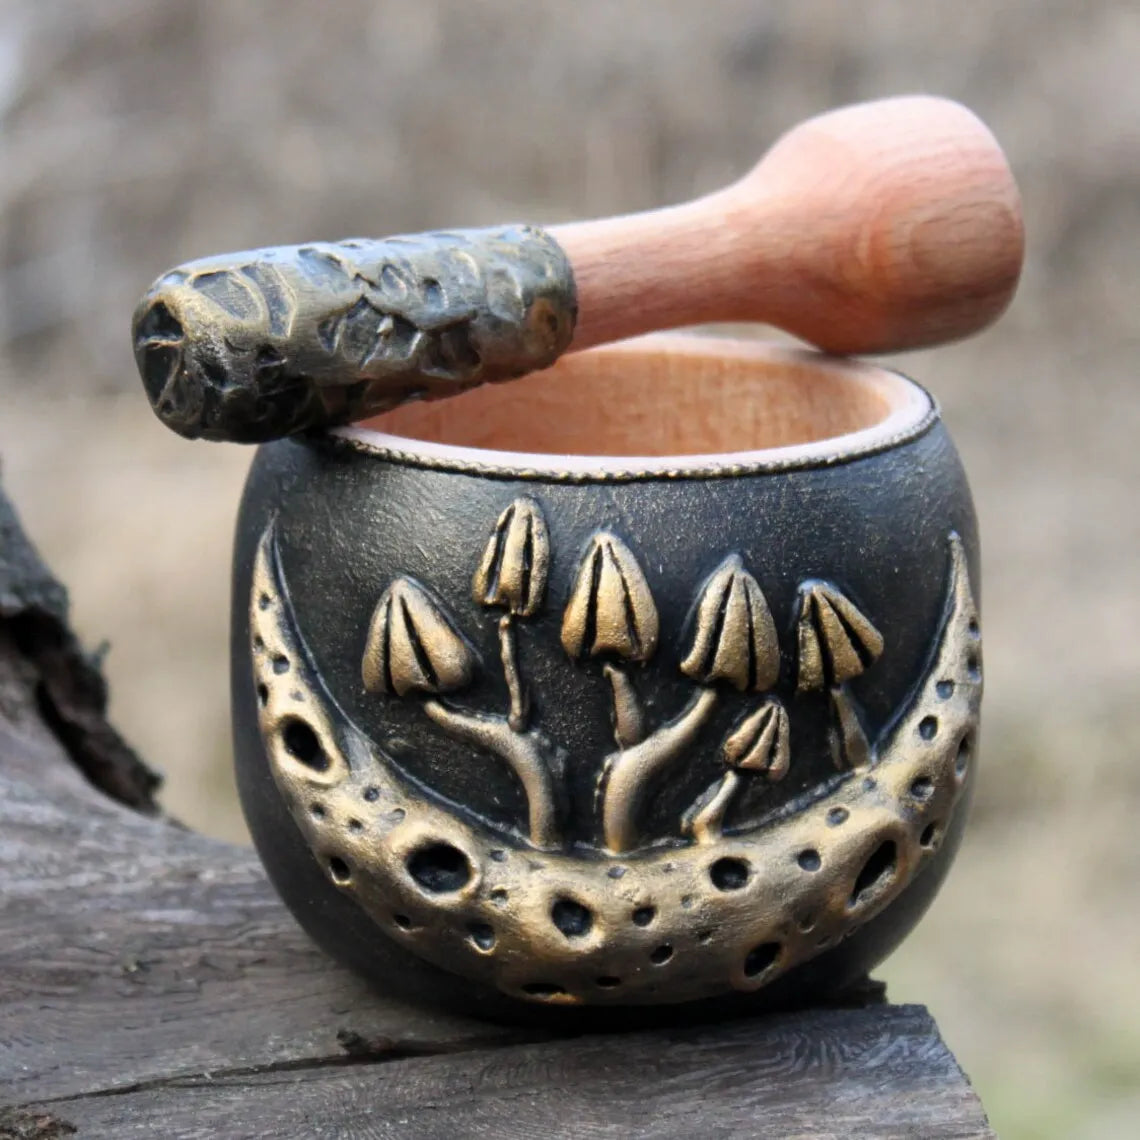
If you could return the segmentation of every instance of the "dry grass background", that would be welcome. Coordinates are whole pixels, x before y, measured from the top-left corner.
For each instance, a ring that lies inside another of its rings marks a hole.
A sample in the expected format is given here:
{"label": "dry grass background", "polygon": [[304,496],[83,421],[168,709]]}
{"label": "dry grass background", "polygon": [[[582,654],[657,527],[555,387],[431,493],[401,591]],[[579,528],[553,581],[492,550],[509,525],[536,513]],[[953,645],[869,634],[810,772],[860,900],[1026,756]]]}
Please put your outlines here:
{"label": "dry grass background", "polygon": [[983,771],[972,829],[956,869],[927,920],[883,971],[896,998],[929,1002],[1005,1137],[1119,1138],[1140,1136],[1140,735],[1135,708],[1140,679],[1140,474],[1136,242],[1140,219],[1140,13],[1129,0],[1013,0],[985,5],[663,0],[214,0],[5,0],[0,7],[0,439],[5,479],[50,561],[71,586],[77,625],[92,645],[109,638],[115,719],[167,775],[167,805],[192,824],[220,836],[243,837],[228,766],[225,632],[229,529],[248,453],[234,447],[182,443],[151,420],[129,359],[128,318],[138,293],[168,264],[225,248],[509,219],[551,220],[648,206],[687,197],[742,172],[784,126],[834,103],[920,89],[949,94],[977,108],[1008,147],[1025,194],[1031,253],[1020,298],[1001,326],[972,342],[906,358],[902,366],[938,392],[973,479],[984,532],[988,680]]}

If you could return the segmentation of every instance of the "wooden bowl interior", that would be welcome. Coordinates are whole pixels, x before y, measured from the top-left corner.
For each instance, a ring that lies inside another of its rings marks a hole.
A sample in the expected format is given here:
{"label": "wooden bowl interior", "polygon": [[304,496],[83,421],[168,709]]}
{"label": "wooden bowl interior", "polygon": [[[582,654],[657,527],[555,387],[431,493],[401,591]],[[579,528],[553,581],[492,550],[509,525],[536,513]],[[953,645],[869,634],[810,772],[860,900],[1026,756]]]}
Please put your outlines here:
{"label": "wooden bowl interior", "polygon": [[694,336],[660,335],[563,357],[553,368],[507,383],[485,385],[449,399],[404,405],[357,426],[410,440],[459,448],[553,455],[658,457],[751,452],[790,448],[879,429],[885,431],[916,412],[916,396],[928,407],[919,389],[899,375],[869,365],[763,343]]}

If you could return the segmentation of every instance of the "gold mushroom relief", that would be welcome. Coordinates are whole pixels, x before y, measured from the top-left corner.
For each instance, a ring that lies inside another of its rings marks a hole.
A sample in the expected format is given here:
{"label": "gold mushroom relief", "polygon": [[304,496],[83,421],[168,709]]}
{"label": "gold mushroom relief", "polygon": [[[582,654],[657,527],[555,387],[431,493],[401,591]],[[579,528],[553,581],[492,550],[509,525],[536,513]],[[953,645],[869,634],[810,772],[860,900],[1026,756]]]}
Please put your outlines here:
{"label": "gold mushroom relief", "polygon": [[883,653],[884,641],[878,630],[837,588],[825,582],[806,582],[801,585],[797,636],[799,652],[798,687],[800,692],[829,688],[835,720],[831,733],[832,751],[837,767],[858,768],[870,762],[870,747],[846,683],[863,673]]}
{"label": "gold mushroom relief", "polygon": [[501,607],[505,610],[499,620],[500,651],[503,668],[510,695],[509,725],[517,733],[526,725],[527,697],[520,676],[514,621],[516,617],[531,617],[537,612],[544,598],[550,555],[549,538],[545,518],[535,500],[520,496],[503,511],[488,542],[473,580],[473,592],[477,603],[489,607]]}
{"label": "gold mushroom relief", "polygon": [[[692,642],[679,665],[694,691],[673,718],[651,729],[629,668],[652,659],[659,641],[658,616],[648,581],[629,547],[610,531],[596,533],[582,558],[563,617],[562,648],[585,668],[597,656],[610,683],[615,750],[599,762],[598,805],[602,848],[564,845],[556,804],[562,751],[531,724],[515,625],[539,612],[546,598],[551,543],[539,503],[524,496],[505,507],[472,578],[476,603],[499,611],[500,649],[510,706],[503,714],[465,709],[455,701],[482,666],[439,599],[412,578],[398,577],[379,598],[369,629],[361,674],[369,692],[416,702],[440,731],[509,765],[527,794],[527,837],[493,827],[413,782],[338,708],[313,666],[292,610],[271,524],[258,547],[250,606],[254,674],[262,733],[275,780],[314,855],[338,888],[351,895],[387,935],[430,962],[524,1000],[556,1003],[635,1004],[684,1001],[758,988],[838,943],[896,899],[938,847],[969,779],[981,691],[980,632],[961,541],[950,535],[945,612],[929,669],[887,732],[871,745],[847,685],[883,652],[883,639],[868,618],[832,584],[811,580],[799,589],[796,692],[828,689],[833,711],[833,750],[840,773],[775,820],[728,829],[725,816],[745,779],[781,780],[794,760],[788,711],[770,691],[781,672],[776,628],[760,587],[737,555],[728,556],[697,592]],[[756,694],[721,742],[724,773],[687,811],[672,838],[644,834],[641,822],[646,791],[687,756],[724,691]]]}

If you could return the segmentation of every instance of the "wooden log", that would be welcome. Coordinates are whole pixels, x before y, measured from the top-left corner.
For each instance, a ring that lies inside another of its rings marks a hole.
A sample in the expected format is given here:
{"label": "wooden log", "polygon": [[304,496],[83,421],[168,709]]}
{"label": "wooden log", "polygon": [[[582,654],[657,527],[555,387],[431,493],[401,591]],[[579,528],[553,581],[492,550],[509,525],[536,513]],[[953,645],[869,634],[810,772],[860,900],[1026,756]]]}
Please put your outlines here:
{"label": "wooden log", "polygon": [[156,778],[106,723],[103,682],[67,627],[65,596],[33,553],[0,492],[0,1106],[0,1140],[33,1137],[376,1137],[984,1137],[991,1136],[982,1108],[925,1010],[916,1006],[813,1010],[713,1026],[685,1026],[642,1033],[557,1039],[543,1031],[500,1026],[408,1006],[393,995],[372,990],[315,950],[277,901],[251,851],[191,833],[157,814],[152,795]]}

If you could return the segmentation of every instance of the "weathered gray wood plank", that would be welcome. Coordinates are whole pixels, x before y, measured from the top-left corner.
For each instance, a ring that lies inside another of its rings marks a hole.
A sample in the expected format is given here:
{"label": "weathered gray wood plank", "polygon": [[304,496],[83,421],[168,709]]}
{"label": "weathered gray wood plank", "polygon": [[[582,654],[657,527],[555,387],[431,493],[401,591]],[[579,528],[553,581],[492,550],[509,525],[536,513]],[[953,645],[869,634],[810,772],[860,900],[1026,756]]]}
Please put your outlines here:
{"label": "weathered gray wood plank", "polygon": [[920,1137],[926,1140],[991,1136],[982,1113],[927,1013],[918,1006],[780,1015],[725,1027],[576,1039],[369,1065],[324,1067],[305,1070],[217,1074],[104,1097],[85,1097],[51,1104],[51,1111],[86,1135],[172,1138],[299,1136],[449,1140],[460,1137],[532,1140],[537,1137],[616,1138],[785,1138]]}
{"label": "weathered gray wood plank", "polygon": [[[312,946],[276,899],[251,852],[189,833],[101,799],[63,766],[50,740],[32,733],[18,736],[0,723],[0,1102],[70,1095],[219,1069],[321,1061],[345,1055],[345,1042],[366,1041],[376,1055],[444,1049],[520,1036],[517,1031],[415,1009],[370,990]],[[51,790],[18,777],[17,757],[51,775]]]}
{"label": "weathered gray wood plank", "polygon": [[189,833],[154,814],[150,773],[103,721],[104,692],[66,627],[61,596],[28,550],[0,492],[0,1106],[0,1138],[113,1137],[620,1137],[990,1137],[980,1105],[924,1009],[881,1005],[855,1010],[820,1010],[709,1027],[553,1040],[539,1034],[413,1008],[365,986],[314,948],[276,900],[252,852]]}

